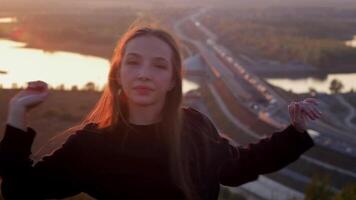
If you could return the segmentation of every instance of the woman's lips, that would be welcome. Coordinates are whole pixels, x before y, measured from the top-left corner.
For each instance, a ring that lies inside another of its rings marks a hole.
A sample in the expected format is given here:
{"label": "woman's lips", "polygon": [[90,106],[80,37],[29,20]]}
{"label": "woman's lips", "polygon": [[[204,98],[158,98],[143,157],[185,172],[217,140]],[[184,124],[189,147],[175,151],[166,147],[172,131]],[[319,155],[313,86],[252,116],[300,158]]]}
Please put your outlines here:
{"label": "woman's lips", "polygon": [[149,94],[152,90],[147,88],[138,88],[140,87],[134,89],[140,94],[143,95]]}

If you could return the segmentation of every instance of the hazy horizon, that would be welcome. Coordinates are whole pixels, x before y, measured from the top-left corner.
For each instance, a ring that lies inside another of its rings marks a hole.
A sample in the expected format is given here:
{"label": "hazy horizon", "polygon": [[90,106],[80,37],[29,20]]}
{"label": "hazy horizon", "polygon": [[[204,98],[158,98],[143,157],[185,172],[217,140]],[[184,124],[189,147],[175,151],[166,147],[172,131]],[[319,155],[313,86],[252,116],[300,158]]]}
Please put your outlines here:
{"label": "hazy horizon", "polygon": [[225,7],[232,8],[229,6],[236,6],[242,8],[258,7],[266,8],[264,7],[287,6],[303,7],[305,6],[320,7],[349,8],[356,7],[356,1],[352,0],[248,0],[250,1],[242,0],[201,0],[192,2],[189,0],[148,0],[144,1],[136,0],[122,0],[118,1],[112,0],[81,0],[77,1],[69,0],[11,0],[13,1],[5,0],[0,0],[2,7],[11,6],[17,6],[21,7],[26,5],[19,4],[22,3],[31,2],[31,6],[45,5],[49,5],[55,3],[54,7],[55,6],[65,5],[70,2],[71,5],[76,6],[81,5],[84,7],[93,5],[101,7],[120,6],[134,6],[143,7],[148,6],[151,8],[157,5],[168,7],[171,6],[187,7],[196,6],[204,6]]}

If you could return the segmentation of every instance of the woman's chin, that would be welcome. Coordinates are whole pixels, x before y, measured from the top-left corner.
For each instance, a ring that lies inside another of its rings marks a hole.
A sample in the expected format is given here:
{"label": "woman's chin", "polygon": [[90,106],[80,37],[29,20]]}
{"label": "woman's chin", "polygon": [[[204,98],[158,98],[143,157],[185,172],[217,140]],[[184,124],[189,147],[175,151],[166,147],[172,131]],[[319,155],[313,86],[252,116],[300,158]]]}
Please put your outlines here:
{"label": "woman's chin", "polygon": [[142,98],[136,98],[131,102],[133,103],[140,106],[146,106],[151,105],[155,103],[151,98],[144,98],[140,97]]}

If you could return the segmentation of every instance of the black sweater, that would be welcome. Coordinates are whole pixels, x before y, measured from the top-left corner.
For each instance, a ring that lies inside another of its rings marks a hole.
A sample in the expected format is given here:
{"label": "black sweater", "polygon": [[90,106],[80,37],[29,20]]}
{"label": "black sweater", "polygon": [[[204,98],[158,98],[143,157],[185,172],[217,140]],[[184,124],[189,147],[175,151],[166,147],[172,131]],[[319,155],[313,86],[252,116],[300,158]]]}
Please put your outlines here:
{"label": "black sweater", "polygon": [[[119,126],[115,132],[97,133],[95,124],[89,124],[81,130],[70,136],[64,145],[52,154],[45,157],[39,162],[32,166],[33,162],[29,157],[31,153],[31,146],[36,133],[32,128],[28,127],[26,132],[7,124],[4,136],[0,144],[0,175],[2,179],[2,193],[5,199],[43,199],[64,198],[84,192],[97,199],[183,199],[181,191],[172,183],[168,169],[168,156],[167,151],[162,143],[160,133],[154,128],[157,124],[145,125],[133,125],[136,129],[129,132],[123,143],[123,134],[118,134],[123,128]],[[226,138],[220,136],[211,121],[203,114],[192,108],[183,108],[183,113],[189,117],[189,121],[196,125],[200,124],[208,128],[206,133],[211,138],[210,157],[211,161],[208,166],[200,169],[203,178],[198,187],[203,200],[217,199],[219,191],[219,184],[230,186],[237,186],[257,179],[260,174],[270,173],[278,170],[298,159],[300,155],[313,146],[314,142],[307,132],[299,133],[291,125],[281,132],[276,132],[271,136],[244,147],[233,146]],[[199,140],[203,137],[201,133],[194,133],[194,128],[188,133],[199,135],[193,140]],[[125,144],[124,149],[119,145]]]}

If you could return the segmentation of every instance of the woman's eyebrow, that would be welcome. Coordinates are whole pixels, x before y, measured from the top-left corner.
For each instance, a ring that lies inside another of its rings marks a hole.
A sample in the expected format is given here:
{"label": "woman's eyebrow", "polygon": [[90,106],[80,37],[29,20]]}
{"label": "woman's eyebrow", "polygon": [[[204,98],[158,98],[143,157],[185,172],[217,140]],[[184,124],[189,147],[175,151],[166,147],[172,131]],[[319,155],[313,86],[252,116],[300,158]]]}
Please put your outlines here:
{"label": "woman's eyebrow", "polygon": [[[168,62],[168,60],[163,57],[155,57],[152,59],[160,61]],[[141,55],[137,53],[136,53],[128,53],[127,56],[139,57],[140,59]]]}
{"label": "woman's eyebrow", "polygon": [[128,53],[127,56],[141,57],[140,54],[134,53]]}
{"label": "woman's eyebrow", "polygon": [[165,58],[161,57],[154,57],[155,60],[166,62],[168,63],[168,62]]}

